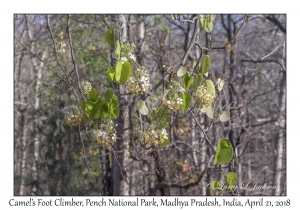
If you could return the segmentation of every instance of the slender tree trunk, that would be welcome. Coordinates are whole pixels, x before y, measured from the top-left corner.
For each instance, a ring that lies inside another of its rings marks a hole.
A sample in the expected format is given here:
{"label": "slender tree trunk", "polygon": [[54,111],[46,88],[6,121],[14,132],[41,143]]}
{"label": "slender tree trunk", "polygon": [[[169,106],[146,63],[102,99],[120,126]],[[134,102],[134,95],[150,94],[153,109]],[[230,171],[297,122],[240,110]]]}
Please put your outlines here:
{"label": "slender tree trunk", "polygon": [[27,123],[27,117],[25,113],[22,113],[22,120],[23,124],[22,139],[21,154],[21,174],[20,173],[21,179],[19,195],[21,196],[25,195],[25,184],[26,170],[27,152],[27,130],[28,132]]}
{"label": "slender tree trunk", "polygon": [[[33,178],[36,184],[37,185],[33,185],[32,191],[32,195],[36,195],[37,191],[37,187],[39,183],[39,179],[37,162],[39,158],[39,154],[40,136],[38,132],[38,125],[36,117],[34,120],[34,130],[36,131],[34,139],[34,150],[33,148],[34,161],[32,167]],[[42,61],[38,67],[38,65],[34,57],[33,59],[32,57],[31,62],[32,66],[35,73],[36,82],[35,89],[34,104],[34,108],[35,112],[37,112],[40,106],[39,92],[41,84],[42,70],[42,69],[44,65]],[[26,19],[27,33],[29,41],[33,40],[33,36],[31,31],[31,27],[29,25],[29,19],[28,15],[26,15]],[[33,43],[31,43],[30,46],[30,50],[35,53],[35,48]],[[45,56],[45,50],[41,58],[43,60]]]}
{"label": "slender tree trunk", "polygon": [[282,174],[283,166],[283,146],[285,138],[286,120],[285,122],[286,110],[286,88],[285,83],[286,77],[284,71],[283,75],[284,74],[281,80],[280,91],[280,115],[278,120],[279,124],[279,131],[277,145],[277,149],[276,147],[277,153],[276,159],[275,178],[275,184],[276,188],[274,194],[277,196],[282,194],[281,189],[281,185],[282,181],[281,180],[283,173]]}
{"label": "slender tree trunk", "polygon": [[111,184],[112,184],[110,180],[111,174],[110,162],[109,157],[109,152],[103,148],[99,148],[100,154],[100,160],[102,172],[102,179],[101,177],[102,183],[102,194],[103,196],[112,195],[111,188]]}
{"label": "slender tree trunk", "polygon": [[[117,131],[117,140],[114,146],[115,151],[113,151],[112,158],[112,174],[111,174],[113,182],[113,195],[129,195],[129,187],[128,185],[129,183],[125,165],[123,164],[128,162],[128,157],[127,152],[129,137],[128,131],[124,131],[124,128],[127,128],[129,125],[128,117],[129,113],[128,105],[127,96],[118,96],[119,100],[120,112],[118,119],[116,121],[118,125],[116,129]],[[121,42],[126,41],[127,30],[126,21],[125,15],[120,15],[121,29],[122,33]]]}

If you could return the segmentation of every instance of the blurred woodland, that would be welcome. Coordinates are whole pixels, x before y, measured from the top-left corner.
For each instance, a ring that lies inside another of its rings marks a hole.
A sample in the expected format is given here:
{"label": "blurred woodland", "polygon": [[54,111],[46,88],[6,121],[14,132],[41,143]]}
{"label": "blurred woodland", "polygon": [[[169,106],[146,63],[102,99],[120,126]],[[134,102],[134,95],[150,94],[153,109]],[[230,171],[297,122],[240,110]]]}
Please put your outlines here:
{"label": "blurred woodland", "polygon": [[[200,15],[196,14],[167,15],[125,14],[112,15],[106,14],[58,14],[14,14],[14,195],[43,195],[47,196],[80,195],[128,195],[132,196],[149,195],[179,196],[184,195],[241,195],[286,195],[286,14],[257,14],[253,15],[233,14]],[[115,125],[116,139],[111,146],[103,146],[97,139],[107,134],[102,132],[95,134],[95,130],[109,124],[106,115],[94,120],[83,115],[86,123],[70,127],[66,122],[66,109],[81,100],[85,101],[91,94],[84,92],[81,85],[83,81],[89,84],[103,96],[113,89],[118,105],[116,119],[112,118]],[[139,93],[132,94],[128,85],[130,78],[125,85],[108,79],[108,70],[116,68],[122,56],[117,58],[116,52],[117,44],[108,44],[107,30],[115,30],[115,37],[122,48],[127,43],[131,44],[130,64],[132,69],[132,76],[138,76],[140,70],[145,70],[140,80],[146,82]],[[211,112],[203,110],[203,104],[196,101],[197,88],[208,80],[212,81],[216,87]],[[220,137],[228,139],[234,151],[234,157],[227,164],[214,164],[214,157]],[[236,185],[237,189],[229,191],[221,187],[212,189],[209,185],[213,179],[226,184],[226,176],[230,171],[237,175]],[[172,96],[166,96],[178,84],[177,104],[188,107],[168,109]],[[160,134],[152,139],[147,133],[152,125],[159,117],[167,121],[153,135]],[[208,73],[201,72],[205,61],[209,57]],[[266,187],[252,190],[255,183]],[[223,112],[228,114],[228,119],[220,119]],[[187,106],[185,97],[192,98]],[[269,189],[265,186],[277,186]]]}

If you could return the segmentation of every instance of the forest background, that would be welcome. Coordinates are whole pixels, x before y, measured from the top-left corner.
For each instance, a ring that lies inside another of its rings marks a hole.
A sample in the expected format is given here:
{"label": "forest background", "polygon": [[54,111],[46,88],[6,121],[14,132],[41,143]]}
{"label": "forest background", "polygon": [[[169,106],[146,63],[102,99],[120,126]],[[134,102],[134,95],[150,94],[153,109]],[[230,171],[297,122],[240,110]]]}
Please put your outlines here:
{"label": "forest background", "polygon": [[[14,39],[11,39],[14,31],[12,21],[7,21],[10,19],[14,19],[13,15],[15,10],[21,11],[21,6],[24,11],[32,12],[32,7],[28,4],[20,3],[19,6],[9,6],[3,13],[2,25],[5,29],[1,35],[1,44],[9,51],[4,51],[0,54],[3,58],[3,66],[13,71],[12,67],[14,56],[13,47]],[[270,1],[263,2],[260,2],[261,7],[258,8],[253,6],[255,2],[247,7],[251,10],[261,14],[265,14],[267,13],[262,11],[262,8],[270,8],[269,14],[274,13],[281,14],[284,9],[287,13],[287,20],[288,26],[295,25],[297,22],[296,12],[293,12],[293,5],[283,5],[280,3],[273,0],[272,5]],[[13,195],[14,193],[12,187],[14,183],[13,179],[9,177],[14,177],[14,173],[13,164],[9,163],[14,160],[13,155],[13,150],[14,144],[7,141],[3,142],[3,146],[7,148],[11,148],[11,150],[5,150],[2,154],[1,163],[7,173],[3,174],[3,178],[10,181],[6,181],[2,183],[8,194]],[[287,103],[288,123],[287,124],[288,128],[287,131],[289,137],[296,139],[297,123],[297,115],[291,114],[297,112],[298,102],[290,97],[293,95],[297,95],[297,88],[292,88],[289,84],[287,87],[288,92],[287,97],[294,103]],[[297,174],[297,168],[291,166],[296,164],[296,160],[289,155],[296,154],[296,141],[291,141],[287,146],[289,151],[287,155],[288,163],[288,183],[287,181],[288,187],[293,182],[296,187],[297,183],[291,174]],[[13,89],[2,89],[3,95],[10,101],[14,101],[12,94],[6,94],[9,92],[13,93],[14,85],[11,85],[14,75],[9,73],[7,70],[3,74],[3,80],[2,85],[6,87],[10,87]],[[290,45],[287,49],[287,53],[290,57],[287,60],[289,68],[298,68],[295,61],[297,60],[296,45]],[[6,139],[11,139],[14,132],[13,129],[13,122],[12,118],[7,118],[7,121],[2,121],[1,124]],[[297,28],[289,28],[288,43],[296,42],[297,38]],[[294,71],[287,75],[287,81],[291,84],[297,84],[297,72]],[[2,109],[2,116],[8,116],[8,113],[14,114],[14,106],[8,105],[4,105],[5,109]],[[232,3],[241,8],[240,11],[232,10],[232,13],[240,12],[245,14],[248,13],[237,1]],[[215,12],[221,15],[226,7],[219,8],[216,4]],[[151,4],[147,10],[145,7],[140,8],[141,13],[150,13]],[[80,7],[74,7],[73,13],[80,13]],[[185,5],[180,5],[183,10],[185,7],[187,12],[192,8]],[[96,14],[96,11],[88,10],[85,5],[81,9],[85,8],[87,12]],[[157,13],[163,14],[162,8],[157,8]],[[114,11],[110,11],[110,13],[116,12],[120,14],[123,12],[116,9]],[[57,12],[63,13],[62,8],[57,8]],[[288,192],[293,191],[294,187],[289,187],[288,188]],[[53,4],[49,4],[47,8],[52,8]],[[61,3],[62,7],[66,7],[66,3]],[[49,13],[45,8],[42,12]],[[35,1],[28,1],[35,5]],[[190,14],[197,12],[195,11],[191,11]],[[113,8],[108,2],[107,6],[111,6]],[[7,197],[6,193],[3,198]],[[179,7],[176,11],[180,11]],[[288,193],[289,197],[292,193]],[[127,6],[123,5],[125,9]],[[210,13],[214,13],[212,10]]]}
{"label": "forest background", "polygon": [[[243,195],[286,195],[286,28],[286,18],[285,14],[250,15],[230,14],[198,15],[194,14],[170,15],[142,15],[138,14],[114,15],[28,15],[16,14],[14,18],[15,29],[14,108],[14,149],[15,195],[224,195],[228,194]],[[246,185],[254,186],[258,184],[270,187],[253,191],[242,187]],[[230,186],[238,185],[236,190],[225,190],[215,182],[225,183]]]}

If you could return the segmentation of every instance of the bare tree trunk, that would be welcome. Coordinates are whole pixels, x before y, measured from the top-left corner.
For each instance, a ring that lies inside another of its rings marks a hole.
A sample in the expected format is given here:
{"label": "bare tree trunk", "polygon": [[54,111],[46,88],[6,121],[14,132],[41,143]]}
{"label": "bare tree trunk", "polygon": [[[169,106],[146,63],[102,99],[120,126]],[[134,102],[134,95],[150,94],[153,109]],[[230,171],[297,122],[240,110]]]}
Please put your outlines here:
{"label": "bare tree trunk", "polygon": [[[37,161],[39,157],[39,150],[40,138],[38,128],[38,123],[36,117],[34,120],[34,130],[36,131],[34,139],[34,150],[33,148],[34,154],[34,161],[32,167],[33,179],[37,184],[33,186],[32,191],[32,195],[35,195],[37,192],[37,187],[39,183],[39,178],[37,166]],[[42,61],[38,67],[36,60],[34,59],[36,58],[32,58],[31,61],[32,66],[35,73],[36,83],[35,87],[35,91],[34,102],[35,100],[34,107],[35,112],[39,109],[40,105],[39,92],[41,84],[42,70],[42,69],[44,65]],[[31,33],[31,28],[29,25],[29,19],[28,15],[26,15],[26,19],[27,33],[29,41],[33,40],[32,31]],[[30,50],[35,53],[35,48],[33,43],[31,43],[30,46]],[[43,60],[45,56],[45,50],[41,58]]]}
{"label": "bare tree trunk", "polygon": [[22,113],[22,117],[20,117],[24,119],[22,120],[23,124],[22,138],[21,155],[21,171],[20,175],[21,177],[21,181],[19,195],[21,196],[25,195],[24,189],[25,185],[26,166],[27,156],[27,130],[28,132],[27,123],[27,117],[25,113]]}
{"label": "bare tree trunk", "polygon": [[274,193],[277,197],[277,195],[281,195],[281,182],[283,166],[283,145],[285,137],[286,121],[285,122],[286,106],[286,92],[285,87],[286,89],[285,82],[286,78],[285,76],[285,72],[283,72],[283,76],[281,81],[280,90],[280,115],[278,120],[279,124],[279,131],[277,145],[276,167],[275,170],[275,184],[276,188]]}
{"label": "bare tree trunk", "polygon": [[[112,160],[112,169],[113,191],[113,195],[129,195],[129,183],[124,164],[128,162],[128,157],[127,152],[129,136],[128,131],[124,131],[124,128],[127,128],[129,125],[128,117],[129,113],[128,105],[127,96],[119,96],[119,100],[120,112],[119,116],[117,120],[117,137],[118,135],[117,141],[115,145],[115,151],[113,151]],[[121,41],[123,42],[126,41],[127,30],[126,21],[125,15],[121,15],[119,19],[121,23],[122,33]]]}
{"label": "bare tree trunk", "polygon": [[101,177],[102,183],[102,194],[103,196],[112,195],[111,188],[111,184],[112,184],[110,180],[111,174],[110,162],[108,152],[108,150],[106,150],[103,148],[99,148],[100,155],[100,159],[102,172],[102,179]]}

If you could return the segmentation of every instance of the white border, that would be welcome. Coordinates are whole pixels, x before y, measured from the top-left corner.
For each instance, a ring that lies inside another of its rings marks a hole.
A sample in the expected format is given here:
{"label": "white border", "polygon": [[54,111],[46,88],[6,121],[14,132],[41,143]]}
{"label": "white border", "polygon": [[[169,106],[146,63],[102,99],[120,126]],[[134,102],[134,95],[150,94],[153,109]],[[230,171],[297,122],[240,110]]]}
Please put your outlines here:
{"label": "white border", "polygon": [[[0,35],[1,47],[1,99],[2,97],[0,128],[4,135],[1,135],[1,156],[0,160],[1,172],[1,176],[0,207],[9,207],[8,203],[9,199],[20,199],[21,197],[14,197],[13,194],[13,14],[18,13],[123,13],[198,13],[259,13],[263,14],[268,13],[287,13],[287,67],[288,71],[287,76],[287,162],[287,197],[264,197],[273,201],[280,200],[291,199],[291,206],[300,206],[300,200],[298,195],[299,183],[299,176],[300,172],[298,162],[299,146],[299,139],[297,133],[298,127],[297,118],[299,116],[298,88],[300,67],[296,61],[299,60],[299,32],[298,34],[299,22],[298,7],[294,2],[269,0],[233,1],[216,0],[208,1],[164,1],[160,0],[144,1],[122,1],[118,0],[110,1],[69,1],[53,0],[49,1],[33,0],[16,0],[2,2],[2,8],[0,21],[1,29]],[[91,197],[75,197],[75,199],[82,200]],[[238,197],[238,199],[246,201],[247,197]],[[179,197],[182,199],[190,199],[193,197]],[[252,200],[258,199],[258,197],[248,197]],[[23,201],[30,197],[22,197]],[[175,207],[163,207],[166,208],[181,208]],[[233,199],[230,197],[225,197],[225,199]],[[92,199],[98,199],[98,197],[92,197]],[[65,209],[67,207],[56,207]],[[233,207],[226,207],[227,210]],[[45,199],[52,197],[43,197]],[[67,199],[72,197],[63,197]]]}

